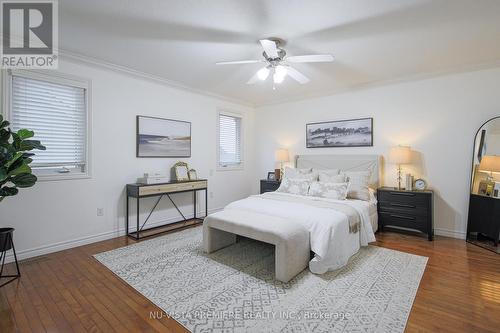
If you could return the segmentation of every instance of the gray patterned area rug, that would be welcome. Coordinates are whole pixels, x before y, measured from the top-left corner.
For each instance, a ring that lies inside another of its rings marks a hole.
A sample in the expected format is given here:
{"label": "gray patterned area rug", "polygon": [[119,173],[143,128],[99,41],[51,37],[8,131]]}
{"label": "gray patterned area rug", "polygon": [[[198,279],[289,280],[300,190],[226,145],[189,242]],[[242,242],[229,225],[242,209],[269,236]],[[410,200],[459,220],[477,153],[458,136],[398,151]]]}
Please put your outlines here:
{"label": "gray patterned area rug", "polygon": [[363,247],[344,268],[322,275],[315,275],[306,270],[287,284],[274,280],[274,246],[246,239],[242,239],[236,244],[209,255],[202,253],[202,227],[197,227],[96,255],[95,258],[164,311],[160,314],[146,314],[151,318],[158,316],[170,316],[192,332],[403,332],[428,258],[374,246]]}

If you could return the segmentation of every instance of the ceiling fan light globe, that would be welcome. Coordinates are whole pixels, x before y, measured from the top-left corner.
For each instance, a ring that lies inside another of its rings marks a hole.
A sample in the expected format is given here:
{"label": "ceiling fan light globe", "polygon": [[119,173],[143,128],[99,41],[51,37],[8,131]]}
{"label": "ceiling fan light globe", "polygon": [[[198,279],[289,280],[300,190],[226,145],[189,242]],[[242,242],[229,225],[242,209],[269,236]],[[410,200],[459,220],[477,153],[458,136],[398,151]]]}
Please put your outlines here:
{"label": "ceiling fan light globe", "polygon": [[279,74],[275,72],[273,76],[273,81],[275,84],[279,84],[283,82],[285,77],[284,75],[279,75]]}
{"label": "ceiling fan light globe", "polygon": [[270,72],[268,68],[266,67],[262,68],[257,72],[257,74],[258,78],[263,81],[266,80],[269,75]]}
{"label": "ceiling fan light globe", "polygon": [[277,67],[276,65],[275,71],[276,75],[281,76],[284,78],[287,74],[287,68],[285,66],[279,65]]}

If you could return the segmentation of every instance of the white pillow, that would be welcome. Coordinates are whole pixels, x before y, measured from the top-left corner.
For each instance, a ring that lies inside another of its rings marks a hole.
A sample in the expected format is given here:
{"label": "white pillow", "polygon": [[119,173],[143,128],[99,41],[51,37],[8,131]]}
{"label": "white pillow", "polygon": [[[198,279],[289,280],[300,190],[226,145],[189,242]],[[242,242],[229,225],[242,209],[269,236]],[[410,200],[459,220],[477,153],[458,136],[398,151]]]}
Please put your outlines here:
{"label": "white pillow", "polygon": [[332,175],[334,174],[325,173],[320,171],[319,174],[319,180],[320,182],[335,183],[342,183],[346,181],[346,176],[343,174],[338,174]]}
{"label": "white pillow", "polygon": [[285,167],[284,173],[284,177],[282,178],[295,179],[308,179],[311,181],[313,181],[317,180],[317,173],[312,171],[312,168],[303,169],[299,169],[287,167]]}
{"label": "white pillow", "polygon": [[348,192],[347,197],[351,199],[357,199],[366,201],[370,201],[369,181],[371,174],[369,171],[346,171],[344,173],[349,183],[349,188]]}
{"label": "white pillow", "polygon": [[308,168],[302,169],[297,168],[285,167],[284,170],[284,177],[289,178],[301,178],[303,174],[308,174],[312,172],[312,168]]}
{"label": "white pillow", "polygon": [[304,196],[308,194],[310,183],[309,179],[296,179],[284,178],[279,187],[276,191],[278,192],[294,194],[300,195],[304,195]]}
{"label": "white pillow", "polygon": [[310,184],[308,195],[313,196],[332,199],[341,200],[345,200],[347,196],[349,184],[344,182],[345,183],[338,183],[318,182],[314,182]]}

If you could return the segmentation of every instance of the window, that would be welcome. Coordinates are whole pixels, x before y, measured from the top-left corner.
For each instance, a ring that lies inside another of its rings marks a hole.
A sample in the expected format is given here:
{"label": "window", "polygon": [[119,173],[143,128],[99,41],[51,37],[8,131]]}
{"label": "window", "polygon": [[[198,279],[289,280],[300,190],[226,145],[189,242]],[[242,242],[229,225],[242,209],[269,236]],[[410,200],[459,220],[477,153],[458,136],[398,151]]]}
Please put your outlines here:
{"label": "window", "polygon": [[13,131],[25,128],[35,131],[35,139],[40,140],[47,149],[43,151],[35,150],[31,166],[35,174],[43,179],[79,178],[89,176],[89,153],[88,133],[89,115],[87,109],[88,101],[88,82],[25,71],[19,72],[12,71],[9,76],[7,84],[9,92],[9,117]]}
{"label": "window", "polygon": [[234,169],[240,169],[243,167],[242,158],[242,120],[241,116],[234,114],[220,112],[218,118],[218,170]]}

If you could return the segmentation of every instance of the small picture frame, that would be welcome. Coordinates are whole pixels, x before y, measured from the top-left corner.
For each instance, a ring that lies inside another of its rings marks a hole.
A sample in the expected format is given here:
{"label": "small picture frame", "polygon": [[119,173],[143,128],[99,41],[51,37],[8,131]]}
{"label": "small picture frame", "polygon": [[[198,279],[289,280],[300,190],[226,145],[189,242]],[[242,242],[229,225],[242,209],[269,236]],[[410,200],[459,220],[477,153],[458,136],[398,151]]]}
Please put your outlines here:
{"label": "small picture frame", "polygon": [[269,181],[276,181],[276,176],[275,172],[268,172],[267,179]]}
{"label": "small picture frame", "polygon": [[190,180],[196,180],[198,179],[196,170],[194,169],[190,169],[188,173],[189,179]]}
{"label": "small picture frame", "polygon": [[173,166],[174,168],[177,182],[178,181],[188,181],[189,179],[189,171],[188,164],[184,162],[178,162]]}

